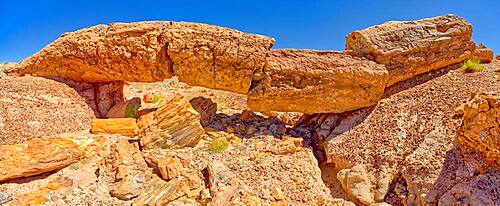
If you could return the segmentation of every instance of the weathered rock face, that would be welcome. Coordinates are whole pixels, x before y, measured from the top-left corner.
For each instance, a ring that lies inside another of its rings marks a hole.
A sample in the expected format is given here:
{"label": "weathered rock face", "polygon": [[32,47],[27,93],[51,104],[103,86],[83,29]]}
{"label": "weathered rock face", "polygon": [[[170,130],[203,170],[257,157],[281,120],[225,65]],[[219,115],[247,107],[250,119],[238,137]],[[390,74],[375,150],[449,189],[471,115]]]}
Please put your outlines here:
{"label": "weathered rock face", "polygon": [[234,30],[210,25],[181,22],[177,23],[171,23],[165,33],[168,44],[168,54],[174,64],[173,68],[175,75],[179,76],[179,80],[188,84],[198,86],[203,86],[209,88],[231,91],[244,94],[248,92],[252,79],[253,74],[256,70],[264,67],[266,56],[268,52],[274,44],[274,39],[258,35],[248,34]]}
{"label": "weathered rock face", "polygon": [[70,132],[75,132],[90,129],[90,125],[93,115],[92,111],[81,97],[71,88],[55,81],[36,77],[5,77],[0,79],[0,120],[0,144],[11,144],[20,143],[26,140]]}
{"label": "weathered rock face", "polygon": [[122,200],[129,200],[134,198],[138,196],[144,188],[147,181],[146,172],[148,169],[147,165],[139,150],[139,145],[130,143],[124,139],[120,139],[112,148],[113,152],[112,157],[112,167],[115,172],[116,170],[115,179],[116,183],[112,187],[110,190],[110,194],[115,197]]}
{"label": "weathered rock face", "polygon": [[50,79],[63,83],[76,90],[78,94],[84,98],[86,103],[91,107],[94,112],[94,115],[99,118],[106,117],[109,110],[117,104],[124,101],[124,93],[123,95],[124,81],[119,81],[100,83],[82,82],[65,79],[57,77],[50,77]]}
{"label": "weathered rock face", "polygon": [[144,81],[148,82],[157,81],[171,77],[173,73],[171,69],[172,63],[167,56],[167,42],[162,37],[163,29],[167,26],[168,22],[136,22],[138,23],[126,24],[120,23],[108,25],[100,25],[64,34],[58,39],[34,55],[22,61],[16,72],[23,74],[30,74],[38,76],[56,76],[77,81],[90,82],[131,81]]}
{"label": "weathered rock face", "polygon": [[500,93],[482,93],[477,95],[465,104],[463,108],[464,112],[463,123],[457,128],[457,138],[458,142],[468,149],[476,152],[480,154],[489,161],[500,166]]}
{"label": "weathered rock face", "polygon": [[59,138],[52,138],[54,139],[40,140],[32,140],[22,144],[6,145],[0,145],[0,182],[6,180],[22,177],[26,177],[40,174],[60,169],[78,161],[82,154],[77,145],[70,140]]}
{"label": "weathered rock face", "polygon": [[243,93],[248,91],[254,71],[264,66],[266,54],[274,43],[274,39],[258,35],[249,34],[226,28],[197,23],[177,22],[158,22],[119,23],[107,25],[100,25],[64,34],[58,39],[34,55],[21,62],[16,72],[22,74],[30,74],[38,76],[55,76],[78,81],[93,82],[127,81],[146,82],[160,81],[171,77],[175,73],[181,81],[194,85]]}
{"label": "weathered rock face", "polygon": [[[373,109],[359,113],[351,112],[354,117],[330,118],[332,123],[323,120],[324,127],[320,131],[328,135],[324,137],[327,162],[333,163],[338,170],[346,169],[348,171],[358,165],[362,165],[366,170],[366,176],[363,180],[364,185],[369,180],[368,186],[350,187],[351,191],[360,191],[355,198],[366,203],[384,201],[389,190],[392,190],[389,184],[400,176],[404,182],[401,187],[406,191],[398,196],[406,198],[402,202],[409,205],[414,204],[436,204],[442,194],[456,184],[463,174],[474,174],[474,172],[462,171],[458,174],[454,173],[459,167],[452,161],[461,162],[453,159],[461,159],[450,154],[456,137],[455,128],[459,122],[460,118],[453,118],[453,112],[456,107],[478,91],[499,91],[500,87],[493,71],[489,67],[488,70],[480,73],[468,74],[458,70],[453,70],[443,74],[439,71],[432,72],[442,76],[427,81],[423,79],[424,83],[393,94],[382,100]],[[346,172],[355,176],[361,172]],[[393,87],[407,87],[403,83]],[[428,74],[414,78],[427,78]],[[359,122],[358,115],[365,119]],[[393,92],[394,88],[389,88],[385,90]],[[342,128],[349,125],[353,128]],[[474,168],[468,165],[463,167]]]}
{"label": "weathered rock face", "polygon": [[488,63],[492,61],[493,59],[494,54],[493,50],[486,48],[477,48],[473,53],[471,59],[475,59],[479,60],[484,63]]}
{"label": "weathered rock face", "polygon": [[457,63],[470,58],[475,48],[475,44],[471,39],[472,27],[467,21],[460,17],[452,15],[443,16],[413,21],[392,21],[388,22],[349,34],[346,39],[346,51],[357,56],[363,56],[385,65],[389,72],[390,78],[388,82],[388,86],[401,81],[409,79],[416,75]]}
{"label": "weathered rock face", "polygon": [[0,78],[7,75],[6,74],[6,73],[8,74],[9,73],[17,67],[17,63],[13,62],[2,62],[4,63],[0,63]]}
{"label": "weathered rock face", "polygon": [[382,96],[387,80],[387,72],[383,66],[371,61],[337,52],[327,51],[299,50],[275,50],[271,52],[263,71],[255,74],[253,86],[248,95],[248,106],[255,111],[290,111],[306,113],[325,113],[332,112],[336,113],[353,110],[374,105]]}
{"label": "weathered rock face", "polygon": [[205,133],[200,122],[200,116],[184,98],[180,95],[176,95],[176,96],[163,102],[156,111],[147,114],[140,117],[138,121],[139,130],[138,133],[141,139],[140,141],[141,145],[144,149],[161,148],[170,148],[191,146],[197,143],[200,139],[201,135]]}
{"label": "weathered rock face", "polygon": [[445,206],[460,205],[500,205],[500,193],[499,189],[500,181],[500,169],[496,169],[487,172],[484,174],[479,175],[470,181],[458,184],[445,193],[439,201],[439,205]]}

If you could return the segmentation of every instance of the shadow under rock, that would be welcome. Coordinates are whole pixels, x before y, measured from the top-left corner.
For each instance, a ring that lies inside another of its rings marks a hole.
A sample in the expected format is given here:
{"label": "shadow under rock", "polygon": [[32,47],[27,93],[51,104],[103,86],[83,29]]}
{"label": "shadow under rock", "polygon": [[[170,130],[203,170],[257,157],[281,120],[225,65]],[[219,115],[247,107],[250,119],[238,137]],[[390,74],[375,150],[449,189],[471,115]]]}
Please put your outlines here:
{"label": "shadow under rock", "polygon": [[243,112],[231,115],[224,114],[222,113],[218,113],[214,116],[213,121],[206,127],[219,131],[224,131],[228,133],[231,133],[243,138],[253,138],[261,136],[273,136],[276,138],[282,138],[287,132],[286,124],[279,119],[275,117],[268,117],[262,116],[253,112],[249,110],[244,110]]}
{"label": "shadow under rock", "polygon": [[384,94],[382,98],[387,98],[393,95],[405,90],[419,85],[436,78],[444,75],[448,73],[453,70],[459,69],[461,66],[461,64],[455,64],[443,68],[431,71],[412,77],[412,78],[405,81],[399,82],[386,88]]}
{"label": "shadow under rock", "polygon": [[60,170],[56,170],[48,172],[42,173],[42,174],[25,177],[21,177],[7,180],[1,181],[0,180],[0,185],[5,184],[23,184],[32,182],[38,180],[42,180],[47,178],[53,174],[54,174],[61,170],[59,169]]}

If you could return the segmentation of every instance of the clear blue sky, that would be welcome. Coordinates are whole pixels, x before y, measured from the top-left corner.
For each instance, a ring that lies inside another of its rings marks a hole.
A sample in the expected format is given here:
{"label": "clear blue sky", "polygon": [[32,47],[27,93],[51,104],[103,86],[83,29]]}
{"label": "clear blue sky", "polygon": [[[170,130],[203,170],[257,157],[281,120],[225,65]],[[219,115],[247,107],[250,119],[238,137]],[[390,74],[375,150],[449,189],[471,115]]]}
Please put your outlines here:
{"label": "clear blue sky", "polygon": [[473,24],[474,31],[473,38],[477,43],[483,43],[497,52],[500,51],[500,0],[370,0],[344,1],[336,0],[324,1],[320,0],[252,1],[220,0],[186,1],[123,0],[117,1],[94,0],[76,1],[68,0],[62,1],[46,0],[42,1],[0,0],[0,61],[19,61],[33,54],[57,38],[63,33],[99,24],[115,22],[128,22],[150,20],[166,20],[200,22],[235,28],[242,31],[270,36],[276,39],[275,48],[304,48],[342,50],[345,44],[345,36],[352,31],[361,29],[390,20],[412,20],[452,13],[463,17]]}

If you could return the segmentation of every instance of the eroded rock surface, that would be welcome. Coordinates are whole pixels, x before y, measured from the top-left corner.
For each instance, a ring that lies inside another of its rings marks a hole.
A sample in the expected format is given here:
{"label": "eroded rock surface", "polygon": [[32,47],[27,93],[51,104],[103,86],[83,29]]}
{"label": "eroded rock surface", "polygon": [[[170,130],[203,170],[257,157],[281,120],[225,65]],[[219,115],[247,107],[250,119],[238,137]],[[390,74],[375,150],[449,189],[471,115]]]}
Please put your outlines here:
{"label": "eroded rock surface", "polygon": [[2,77],[0,81],[0,144],[11,144],[20,143],[27,140],[55,135],[63,133],[76,132],[90,129],[90,124],[94,116],[91,110],[83,98],[78,95],[73,89],[61,83],[47,79],[35,77]]}
{"label": "eroded rock surface", "polygon": [[59,138],[51,138],[53,139],[41,140],[32,140],[22,144],[4,145],[0,145],[0,182],[6,180],[22,177],[27,177],[61,169],[73,163],[77,162],[81,158],[82,154],[78,147],[79,146],[70,140]]}
{"label": "eroded rock surface", "polygon": [[[342,134],[331,132],[325,144],[327,161],[334,164],[339,169],[349,169],[357,165],[364,165],[371,183],[370,190],[376,202],[382,202],[390,188],[389,186],[401,172],[405,183],[406,194],[400,196],[405,196],[407,204],[413,204],[418,201],[430,203],[436,203],[444,192],[457,182],[452,170],[447,168],[456,163],[444,164],[442,162],[453,162],[449,154],[455,138],[455,127],[460,120],[453,117],[455,108],[478,91],[498,91],[500,88],[492,68],[481,73],[467,74],[458,70],[454,70],[421,84],[394,94],[382,100],[370,111],[365,114],[353,113],[354,116],[363,115],[364,119],[360,124],[354,124]],[[334,131],[337,127],[323,129],[327,132]],[[394,86],[406,88],[404,84],[399,84]],[[357,196],[358,201],[364,196]],[[334,123],[335,127],[342,124]],[[388,92],[394,90],[389,88]]]}
{"label": "eroded rock surface", "polygon": [[100,82],[123,81],[148,82],[161,81],[174,75],[178,76],[181,81],[194,85],[243,93],[248,91],[254,71],[264,66],[266,55],[274,43],[274,39],[258,35],[248,34],[236,30],[215,26],[197,23],[153,21],[149,22],[119,23],[107,25],[99,25],[64,34],[58,39],[34,55],[22,61],[15,71],[20,74],[31,74],[37,76],[50,76],[86,82]]}
{"label": "eroded rock surface", "polygon": [[463,122],[457,130],[457,141],[464,146],[464,148],[468,149],[480,154],[489,161],[496,165],[500,166],[500,94],[497,89],[495,92],[478,94],[463,106],[464,110]]}
{"label": "eroded rock surface", "polygon": [[365,59],[344,54],[340,52],[304,50],[272,50],[263,71],[255,74],[253,86],[248,95],[248,105],[252,110],[261,112],[270,111],[283,111],[309,113],[326,113],[330,112],[337,113],[353,110],[374,105],[382,96],[387,80],[387,72],[384,66]]}
{"label": "eroded rock surface", "polygon": [[199,113],[180,95],[177,95],[172,98],[162,102],[156,111],[141,116],[138,121],[138,125],[139,129],[138,134],[141,139],[140,141],[141,145],[144,149],[161,148],[169,148],[191,146],[195,145],[201,137],[201,135],[205,133],[201,125]]}
{"label": "eroded rock surface", "polygon": [[452,15],[442,16],[414,21],[392,21],[388,22],[349,34],[346,39],[346,51],[354,55],[363,56],[382,64],[386,65],[390,78],[388,82],[388,86],[426,72],[457,63],[470,58],[475,48],[475,44],[471,39],[472,31],[472,27],[467,21],[460,17]]}

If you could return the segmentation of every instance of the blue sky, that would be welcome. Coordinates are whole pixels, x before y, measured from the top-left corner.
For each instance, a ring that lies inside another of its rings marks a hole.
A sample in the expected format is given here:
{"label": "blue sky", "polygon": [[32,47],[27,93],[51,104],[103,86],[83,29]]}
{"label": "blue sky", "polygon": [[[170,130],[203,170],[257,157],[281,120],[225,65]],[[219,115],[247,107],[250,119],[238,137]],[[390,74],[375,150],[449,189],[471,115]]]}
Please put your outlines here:
{"label": "blue sky", "polygon": [[131,1],[127,0],[115,1],[96,0],[74,1],[69,0],[63,1],[46,0],[42,1],[0,0],[0,61],[19,61],[33,54],[57,38],[63,33],[99,24],[115,22],[128,22],[150,20],[166,20],[200,22],[234,28],[242,31],[270,36],[276,39],[275,48],[304,48],[334,50],[343,50],[345,43],[345,36],[352,31],[361,29],[390,20],[413,20],[452,13],[463,17],[473,24],[473,39],[478,43],[483,43],[496,51],[500,51],[500,0],[392,0],[363,0],[351,1],[293,0],[279,1],[267,0],[239,1],[231,0],[223,1],[215,0],[167,1],[139,0]]}

